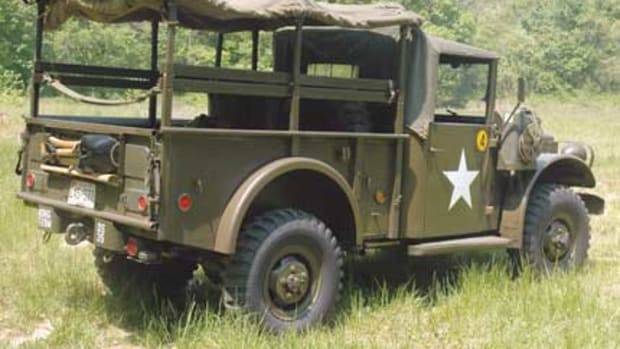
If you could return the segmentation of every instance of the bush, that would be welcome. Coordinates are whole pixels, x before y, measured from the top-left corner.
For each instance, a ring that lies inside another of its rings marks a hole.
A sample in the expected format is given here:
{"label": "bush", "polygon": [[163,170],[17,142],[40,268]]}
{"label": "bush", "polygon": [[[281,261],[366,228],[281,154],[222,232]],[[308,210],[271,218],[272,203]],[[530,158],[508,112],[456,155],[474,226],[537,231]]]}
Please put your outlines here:
{"label": "bush", "polygon": [[20,75],[19,74],[9,70],[0,71],[0,103],[13,102],[17,99],[24,97],[25,91],[24,84]]}

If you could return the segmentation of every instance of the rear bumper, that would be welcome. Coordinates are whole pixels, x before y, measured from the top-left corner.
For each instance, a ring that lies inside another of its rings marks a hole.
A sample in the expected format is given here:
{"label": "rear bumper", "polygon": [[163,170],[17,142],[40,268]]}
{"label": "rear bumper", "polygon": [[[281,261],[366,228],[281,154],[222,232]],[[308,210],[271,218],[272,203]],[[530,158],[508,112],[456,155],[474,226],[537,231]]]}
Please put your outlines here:
{"label": "rear bumper", "polygon": [[108,221],[144,230],[155,231],[157,225],[156,223],[146,219],[138,219],[125,216],[120,214],[79,207],[67,204],[66,202],[50,199],[26,192],[20,192],[16,196],[28,203],[45,206],[80,215],[97,218]]}

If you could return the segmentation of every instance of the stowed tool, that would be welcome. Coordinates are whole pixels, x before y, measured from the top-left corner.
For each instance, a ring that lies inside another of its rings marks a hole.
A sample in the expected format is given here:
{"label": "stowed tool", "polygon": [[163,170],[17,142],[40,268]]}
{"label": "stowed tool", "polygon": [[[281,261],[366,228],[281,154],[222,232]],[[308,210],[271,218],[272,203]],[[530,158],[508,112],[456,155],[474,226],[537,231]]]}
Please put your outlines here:
{"label": "stowed tool", "polygon": [[43,171],[94,180],[94,181],[106,183],[115,182],[117,178],[116,174],[119,164],[119,141],[112,137],[99,135],[85,135],[79,140],[66,140],[52,136],[48,137],[46,142],[42,144],[44,157],[45,161],[40,167]]}
{"label": "stowed tool", "polygon": [[[43,143],[44,148],[43,152],[45,155],[45,162],[56,165],[71,165],[70,158],[77,158],[80,142],[81,141],[75,141],[63,140],[56,137],[50,136],[44,144]],[[65,161],[61,161],[61,157],[65,159]]]}
{"label": "stowed tool", "polygon": [[78,147],[79,153],[79,158],[78,167],[82,172],[92,174],[98,173],[103,174],[115,173],[119,167],[120,161],[120,155],[119,150],[120,144],[118,140],[112,137],[104,135],[84,135],[81,140]]}

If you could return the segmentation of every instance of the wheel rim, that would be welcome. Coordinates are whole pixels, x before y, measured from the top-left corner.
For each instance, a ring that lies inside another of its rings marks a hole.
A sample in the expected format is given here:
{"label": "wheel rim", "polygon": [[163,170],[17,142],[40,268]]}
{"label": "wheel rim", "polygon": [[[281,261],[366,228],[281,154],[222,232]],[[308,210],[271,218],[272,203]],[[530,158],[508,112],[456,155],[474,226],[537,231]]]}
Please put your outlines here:
{"label": "wheel rim", "polygon": [[544,254],[547,259],[552,262],[557,262],[565,260],[570,254],[572,247],[573,236],[571,231],[565,223],[559,220],[553,220],[548,226],[545,232],[544,239]]}
{"label": "wheel rim", "polygon": [[298,247],[290,247],[275,258],[265,278],[264,298],[270,313],[281,320],[292,321],[301,317],[311,309],[318,295],[321,282],[319,258],[307,247],[296,246]]}
{"label": "wheel rim", "polygon": [[307,265],[295,256],[287,256],[278,263],[275,269],[271,271],[269,288],[273,294],[274,300],[280,304],[289,306],[301,301],[308,291],[310,283]]}

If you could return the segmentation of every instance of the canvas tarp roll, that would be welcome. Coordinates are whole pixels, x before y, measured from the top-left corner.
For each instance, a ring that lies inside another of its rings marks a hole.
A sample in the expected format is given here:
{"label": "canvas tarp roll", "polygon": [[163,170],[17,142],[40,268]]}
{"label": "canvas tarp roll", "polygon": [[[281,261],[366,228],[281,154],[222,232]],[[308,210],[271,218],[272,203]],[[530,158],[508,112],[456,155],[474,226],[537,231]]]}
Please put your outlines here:
{"label": "canvas tarp roll", "polygon": [[[305,25],[327,25],[360,28],[374,28],[401,25],[421,25],[421,17],[398,4],[390,3],[382,3],[363,5],[351,5],[335,4],[305,0],[177,0],[179,23],[185,27],[197,29],[208,29],[222,32],[253,29],[273,29],[287,25],[295,24],[299,19],[303,19]],[[100,22],[123,22],[146,21],[167,18],[167,8],[165,0],[48,0],[44,20],[46,30],[56,30],[71,17],[78,17]]]}
{"label": "canvas tarp roll", "polygon": [[438,69],[440,53],[432,43],[432,39],[421,30],[417,30],[412,43],[414,47],[410,47],[408,51],[408,61],[413,63],[408,67],[407,78],[405,117],[405,124],[423,139],[427,139],[429,124],[434,120],[435,104],[435,95],[438,78]]}

